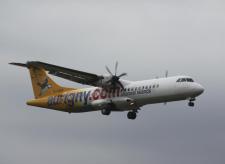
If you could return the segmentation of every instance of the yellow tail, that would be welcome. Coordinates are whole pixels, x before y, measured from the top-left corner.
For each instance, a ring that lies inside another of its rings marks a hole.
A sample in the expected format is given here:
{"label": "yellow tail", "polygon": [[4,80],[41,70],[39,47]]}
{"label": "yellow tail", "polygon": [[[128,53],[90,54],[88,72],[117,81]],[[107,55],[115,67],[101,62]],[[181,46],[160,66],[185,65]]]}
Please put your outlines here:
{"label": "yellow tail", "polygon": [[43,68],[39,68],[31,67],[29,69],[32,83],[33,89],[34,94],[35,98],[40,98],[51,95],[56,94],[56,93],[65,91],[65,88],[62,87],[57,84],[49,77],[47,75],[44,69]]}
{"label": "yellow tail", "polygon": [[62,87],[53,81],[46,73],[45,69],[37,67],[30,65],[18,63],[9,63],[11,64],[19,66],[26,67],[28,68],[30,72],[30,76],[31,78],[34,95],[36,99],[52,95],[62,92],[73,90],[72,88],[68,88]]}

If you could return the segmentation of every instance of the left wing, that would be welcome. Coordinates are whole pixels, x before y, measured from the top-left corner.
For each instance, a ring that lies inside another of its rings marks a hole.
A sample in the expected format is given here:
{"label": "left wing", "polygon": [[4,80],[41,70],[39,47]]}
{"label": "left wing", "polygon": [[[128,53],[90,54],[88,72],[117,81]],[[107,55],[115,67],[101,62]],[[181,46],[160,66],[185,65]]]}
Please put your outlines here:
{"label": "left wing", "polygon": [[27,62],[26,64],[18,63],[10,63],[12,64],[20,66],[28,67],[28,69],[30,65],[31,66],[40,68],[44,68],[50,74],[59,77],[75,82],[87,85],[98,86],[99,86],[100,82],[105,78],[103,76],[99,76],[95,74],[84,72],[67,68],[54,65],[37,61],[33,61],[31,62]]}

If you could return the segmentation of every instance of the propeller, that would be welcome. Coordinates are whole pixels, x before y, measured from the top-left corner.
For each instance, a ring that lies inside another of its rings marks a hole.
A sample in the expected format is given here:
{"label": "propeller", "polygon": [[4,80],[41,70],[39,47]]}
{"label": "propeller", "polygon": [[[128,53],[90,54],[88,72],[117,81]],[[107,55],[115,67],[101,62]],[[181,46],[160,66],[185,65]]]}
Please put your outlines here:
{"label": "propeller", "polygon": [[118,61],[116,61],[115,68],[115,73],[113,74],[108,67],[109,66],[105,66],[105,67],[107,71],[110,75],[111,76],[110,79],[105,83],[110,83],[113,87],[114,89],[119,85],[123,90],[124,88],[123,84],[119,81],[120,78],[127,75],[127,73],[123,73],[117,76],[118,66]]}

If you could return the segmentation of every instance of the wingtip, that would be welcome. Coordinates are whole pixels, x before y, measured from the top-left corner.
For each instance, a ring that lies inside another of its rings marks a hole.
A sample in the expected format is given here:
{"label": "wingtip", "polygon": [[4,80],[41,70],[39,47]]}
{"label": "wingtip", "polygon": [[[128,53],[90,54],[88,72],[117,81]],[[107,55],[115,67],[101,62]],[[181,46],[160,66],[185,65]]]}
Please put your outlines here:
{"label": "wingtip", "polygon": [[8,64],[18,66],[24,67],[27,67],[27,64],[22,63],[18,63],[12,62]]}

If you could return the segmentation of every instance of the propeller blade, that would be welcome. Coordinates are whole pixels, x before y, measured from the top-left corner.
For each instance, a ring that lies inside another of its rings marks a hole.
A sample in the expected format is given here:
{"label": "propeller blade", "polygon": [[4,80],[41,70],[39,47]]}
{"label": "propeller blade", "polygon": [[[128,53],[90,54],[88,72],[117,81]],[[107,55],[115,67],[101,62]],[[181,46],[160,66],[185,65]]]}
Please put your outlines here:
{"label": "propeller blade", "polygon": [[118,65],[118,61],[116,61],[115,68],[115,77],[117,75]]}
{"label": "propeller blade", "polygon": [[123,90],[124,88],[123,84],[119,81],[116,82],[120,85],[120,86]]}
{"label": "propeller blade", "polygon": [[108,83],[106,84],[111,83],[112,80],[111,79],[105,82]]}
{"label": "propeller blade", "polygon": [[120,78],[123,76],[127,76],[127,73],[123,73],[118,76]]}
{"label": "propeller blade", "polygon": [[112,76],[113,76],[112,72],[110,70],[106,65],[105,67],[108,73]]}
{"label": "propeller blade", "polygon": [[118,65],[119,65],[118,61],[116,61],[115,66],[115,75],[113,75],[113,74],[107,66],[105,66],[105,67],[107,71],[111,76],[110,79],[105,82],[108,86],[109,83],[110,85],[113,89],[116,89],[118,86],[122,88],[123,90],[124,88],[123,84],[118,80],[123,76],[126,76],[127,74],[128,73],[123,73],[118,76],[117,77]]}

